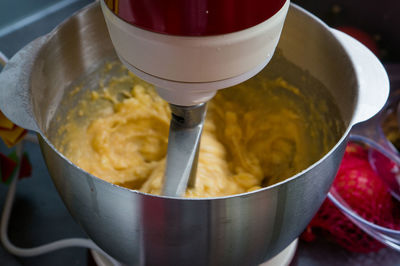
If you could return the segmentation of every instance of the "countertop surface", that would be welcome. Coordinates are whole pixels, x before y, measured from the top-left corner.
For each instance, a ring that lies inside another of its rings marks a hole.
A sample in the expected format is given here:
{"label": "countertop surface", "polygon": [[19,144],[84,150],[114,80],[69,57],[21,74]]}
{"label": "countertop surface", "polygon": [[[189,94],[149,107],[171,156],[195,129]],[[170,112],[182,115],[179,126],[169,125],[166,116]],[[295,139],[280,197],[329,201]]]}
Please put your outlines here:
{"label": "countertop surface", "polygon": [[[28,154],[33,167],[33,173],[31,178],[21,180],[18,185],[17,191],[9,226],[9,237],[15,245],[26,248],[43,244],[66,237],[85,237],[85,234],[75,222],[69,214],[57,192],[52,182],[41,154],[39,145],[34,143],[26,143],[23,148]],[[43,6],[42,10],[48,10],[39,16],[33,13],[27,15],[19,14],[19,25],[0,20],[0,51],[10,57],[26,44],[32,40],[47,33],[63,20],[79,9],[93,1],[85,0],[62,0],[53,5],[48,1],[39,1]],[[307,266],[320,265],[400,265],[400,254],[388,248],[383,249],[376,253],[364,254],[357,254],[351,253],[338,246],[323,239],[310,243],[300,241],[296,254],[291,265]],[[88,265],[92,263],[87,250],[82,248],[70,248],[35,257],[27,258],[16,257],[11,255],[0,246],[0,265],[30,265],[34,266],[61,265]],[[0,184],[0,208],[2,208],[8,188],[8,185]],[[391,70],[396,81],[400,81],[400,74],[398,65],[390,65]],[[0,152],[8,154],[12,151],[1,143]]]}

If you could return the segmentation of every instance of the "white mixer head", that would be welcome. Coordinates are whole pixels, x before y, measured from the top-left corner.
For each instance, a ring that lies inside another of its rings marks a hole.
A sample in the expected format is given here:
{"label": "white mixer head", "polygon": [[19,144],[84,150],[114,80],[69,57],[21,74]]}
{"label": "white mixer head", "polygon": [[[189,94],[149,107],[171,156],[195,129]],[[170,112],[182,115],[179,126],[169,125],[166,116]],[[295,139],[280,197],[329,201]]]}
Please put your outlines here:
{"label": "white mixer head", "polygon": [[278,43],[281,32],[289,5],[289,0],[275,0],[283,4],[277,12],[261,23],[239,31],[223,34],[199,36],[187,36],[160,33],[130,24],[119,17],[102,1],[102,7],[113,44],[120,59],[133,73],[156,86],[160,95],[168,102],[177,105],[186,106],[195,105],[207,101],[213,97],[217,90],[235,85],[249,79],[260,71],[270,60]]}

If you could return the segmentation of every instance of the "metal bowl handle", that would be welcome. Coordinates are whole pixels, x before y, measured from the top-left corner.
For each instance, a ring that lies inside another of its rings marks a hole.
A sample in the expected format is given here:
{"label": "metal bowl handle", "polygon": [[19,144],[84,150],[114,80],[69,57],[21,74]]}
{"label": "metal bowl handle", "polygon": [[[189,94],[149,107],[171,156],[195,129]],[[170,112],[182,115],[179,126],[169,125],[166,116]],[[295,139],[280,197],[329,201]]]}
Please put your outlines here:
{"label": "metal bowl handle", "polygon": [[389,79],[385,69],[379,60],[368,48],[352,37],[340,31],[334,29],[330,29],[345,49],[352,61],[356,71],[359,88],[359,98],[356,112],[353,118],[352,125],[367,120],[375,115],[383,107],[387,100],[390,88]]}
{"label": "metal bowl handle", "polygon": [[39,130],[38,126],[34,118],[31,101],[30,82],[30,73],[37,55],[46,38],[45,36],[33,41],[23,48],[9,60],[0,74],[0,109],[4,114],[8,118],[20,127],[38,132]]}

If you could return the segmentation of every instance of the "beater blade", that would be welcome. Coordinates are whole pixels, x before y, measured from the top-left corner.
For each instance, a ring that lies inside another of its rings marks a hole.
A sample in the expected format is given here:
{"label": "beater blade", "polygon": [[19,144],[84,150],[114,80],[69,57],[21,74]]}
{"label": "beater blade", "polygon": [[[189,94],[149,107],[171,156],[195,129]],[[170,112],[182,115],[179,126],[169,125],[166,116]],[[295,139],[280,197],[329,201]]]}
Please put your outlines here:
{"label": "beater blade", "polygon": [[170,104],[172,115],[169,134],[167,154],[166,169],[162,194],[166,196],[170,196],[181,197],[185,192],[187,187],[193,187],[195,182],[199,152],[200,140],[206,112],[206,103],[202,103],[194,106],[181,106]]}

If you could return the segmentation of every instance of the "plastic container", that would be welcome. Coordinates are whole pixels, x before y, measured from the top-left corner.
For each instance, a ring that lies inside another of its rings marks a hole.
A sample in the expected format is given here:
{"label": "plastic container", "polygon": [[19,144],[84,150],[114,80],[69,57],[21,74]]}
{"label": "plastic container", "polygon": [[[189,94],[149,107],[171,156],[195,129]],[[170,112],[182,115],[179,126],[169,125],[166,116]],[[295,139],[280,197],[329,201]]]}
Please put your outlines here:
{"label": "plastic container", "polygon": [[[368,149],[368,159],[371,166],[387,185],[393,197],[400,201],[400,153],[392,142],[387,138],[396,139],[396,136],[391,136],[392,133],[398,134],[400,140],[400,92],[392,95],[391,99],[383,110],[372,119],[362,123],[354,129],[354,133],[350,135],[350,141],[362,144]],[[400,230],[396,230],[375,224],[358,215],[354,209],[348,204],[332,186],[328,195],[329,199],[356,225],[372,237],[384,244],[400,252]]]}

